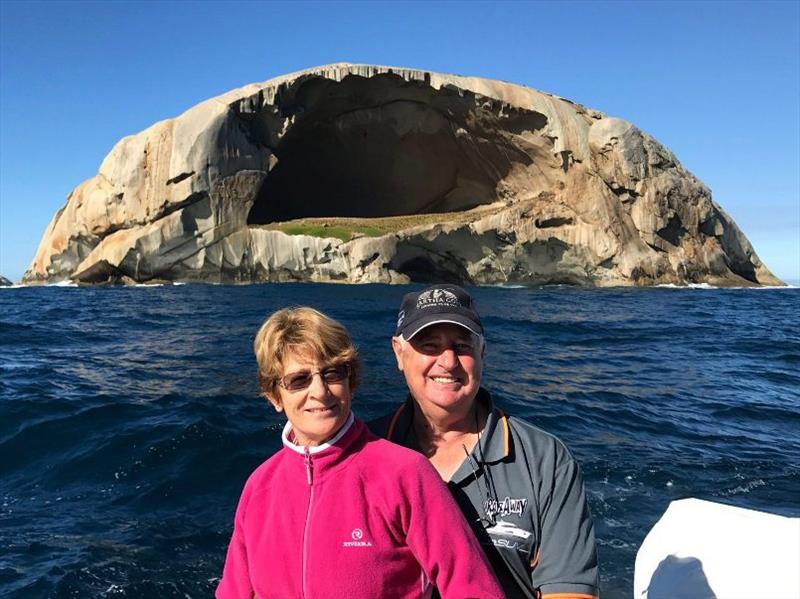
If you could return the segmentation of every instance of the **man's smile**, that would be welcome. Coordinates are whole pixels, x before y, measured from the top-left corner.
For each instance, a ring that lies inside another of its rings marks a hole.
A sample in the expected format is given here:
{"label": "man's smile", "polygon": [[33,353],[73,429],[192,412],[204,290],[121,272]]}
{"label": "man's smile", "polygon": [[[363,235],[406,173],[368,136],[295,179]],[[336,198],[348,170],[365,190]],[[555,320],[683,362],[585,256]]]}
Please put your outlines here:
{"label": "man's smile", "polygon": [[434,382],[442,384],[452,384],[456,383],[460,384],[461,382],[460,378],[452,376],[446,375],[433,375],[428,377]]}

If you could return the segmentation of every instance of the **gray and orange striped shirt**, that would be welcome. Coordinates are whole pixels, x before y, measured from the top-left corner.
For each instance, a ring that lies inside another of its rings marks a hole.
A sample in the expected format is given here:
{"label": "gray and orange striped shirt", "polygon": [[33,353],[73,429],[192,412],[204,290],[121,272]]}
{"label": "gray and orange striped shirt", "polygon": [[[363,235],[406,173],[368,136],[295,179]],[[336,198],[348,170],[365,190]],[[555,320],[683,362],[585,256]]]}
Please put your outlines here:
{"label": "gray and orange striped shirt", "polygon": [[[448,487],[471,525],[509,598],[546,599],[598,599],[598,568],[593,525],[586,499],[579,466],[565,445],[556,437],[519,419],[507,416],[493,405],[490,395],[483,387],[475,398],[487,408],[488,417],[478,443],[448,482]],[[375,434],[420,452],[413,428],[413,400],[410,396],[397,410],[367,424]]]}

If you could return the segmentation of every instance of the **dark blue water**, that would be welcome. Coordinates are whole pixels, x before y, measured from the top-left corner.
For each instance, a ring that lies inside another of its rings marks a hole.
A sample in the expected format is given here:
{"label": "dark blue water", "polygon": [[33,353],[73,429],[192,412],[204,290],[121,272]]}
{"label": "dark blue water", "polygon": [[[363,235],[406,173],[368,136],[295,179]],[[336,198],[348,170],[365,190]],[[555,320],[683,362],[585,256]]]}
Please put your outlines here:
{"label": "dark blue water", "polygon": [[[389,343],[403,286],[280,285],[78,289],[74,288],[0,289],[0,595],[12,597],[210,597],[220,573],[238,493],[251,470],[279,447],[280,418],[258,397],[251,346],[254,331],[271,311],[288,304],[312,304],[342,321],[351,331],[365,359],[365,379],[353,407],[365,420],[389,410],[404,396],[404,384],[395,367]],[[659,290],[485,289],[474,289],[487,331],[488,351],[484,382],[504,409],[562,437],[581,461],[597,529],[604,597],[630,597],[635,553],[643,537],[673,499],[691,496],[789,515],[800,516],[800,290]]]}

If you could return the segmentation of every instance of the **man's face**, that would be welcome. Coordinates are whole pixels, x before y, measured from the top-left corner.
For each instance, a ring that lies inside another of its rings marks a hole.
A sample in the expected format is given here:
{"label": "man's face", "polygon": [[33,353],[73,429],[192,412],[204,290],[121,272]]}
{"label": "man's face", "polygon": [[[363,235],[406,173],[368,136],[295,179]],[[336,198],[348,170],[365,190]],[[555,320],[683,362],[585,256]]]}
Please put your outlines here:
{"label": "man's face", "polygon": [[395,336],[392,342],[399,369],[403,372],[409,389],[412,395],[422,407],[438,407],[450,413],[471,405],[480,387],[483,363],[483,346],[480,338],[461,326],[445,323],[430,326],[417,333],[410,341],[403,342]]}

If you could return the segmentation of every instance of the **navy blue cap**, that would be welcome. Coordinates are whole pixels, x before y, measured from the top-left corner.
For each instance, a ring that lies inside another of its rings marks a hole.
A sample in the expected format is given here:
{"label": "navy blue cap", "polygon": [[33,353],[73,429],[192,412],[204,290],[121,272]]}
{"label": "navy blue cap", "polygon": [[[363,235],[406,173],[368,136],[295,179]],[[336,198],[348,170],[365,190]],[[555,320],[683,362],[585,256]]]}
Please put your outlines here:
{"label": "navy blue cap", "polygon": [[404,339],[409,340],[421,330],[434,324],[447,323],[455,324],[463,327],[478,335],[483,335],[483,327],[471,296],[461,287],[449,284],[443,284],[429,287],[419,292],[408,293],[403,298],[398,316],[397,327],[395,336],[402,335]]}

